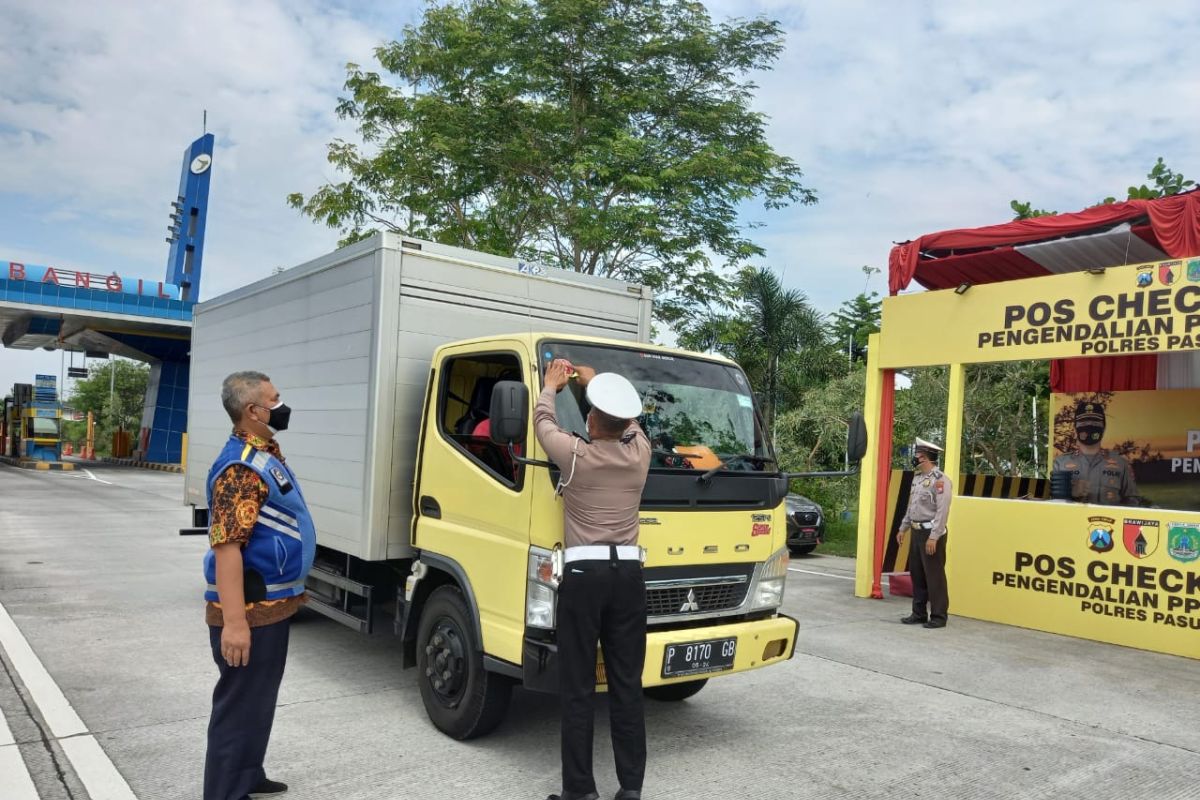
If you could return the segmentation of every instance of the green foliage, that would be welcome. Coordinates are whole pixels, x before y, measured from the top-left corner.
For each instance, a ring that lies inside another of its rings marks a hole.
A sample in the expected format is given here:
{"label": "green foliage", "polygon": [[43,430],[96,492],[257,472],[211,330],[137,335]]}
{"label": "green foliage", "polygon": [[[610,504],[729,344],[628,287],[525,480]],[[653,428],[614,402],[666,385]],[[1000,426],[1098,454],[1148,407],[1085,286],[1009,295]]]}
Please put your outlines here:
{"label": "green foliage", "polygon": [[881,311],[882,302],[877,293],[862,293],[847,301],[830,317],[832,324],[830,330],[833,342],[843,352],[850,351],[848,360],[865,361],[866,357],[868,337],[873,333],[878,333],[880,329]]}
{"label": "green foliage", "polygon": [[[142,416],[149,375],[149,365],[114,357],[102,365],[90,367],[88,378],[75,381],[65,405],[84,413],[93,412],[96,424],[95,439],[97,452],[106,453],[110,445],[111,435],[115,430],[137,431]],[[82,430],[77,427],[86,423],[71,423],[69,440],[82,441],[86,436],[86,426]]]}
{"label": "green foliage", "polygon": [[[1171,170],[1160,156],[1147,175],[1153,186],[1141,185],[1128,187],[1125,200],[1143,199],[1154,199],[1180,193],[1194,187],[1196,182],[1184,178],[1182,174]],[[1055,212],[1032,208],[1031,203],[1012,200],[1009,205],[1014,213],[1014,221],[1055,214]],[[1117,198],[1112,195],[1103,199],[1099,204],[1109,204],[1117,202]]]}
{"label": "green foliage", "polygon": [[290,204],[315,220],[340,230],[352,242],[379,226],[446,243],[517,257],[566,269],[645,283],[661,296],[655,312],[667,322],[728,292],[720,268],[763,253],[745,234],[738,206],[758,197],[770,208],[816,201],[814,192],[800,184],[801,170],[767,143],[764,114],[752,110],[754,86],[747,74],[772,67],[784,45],[780,23],[762,18],[714,23],[701,3],[684,0],[481,0],[469,3],[434,3],[401,38],[374,51],[385,75],[351,64],[337,115],[357,124],[362,146],[337,139],[329,145],[328,160],[347,179],[288,197]]}
{"label": "green foliage", "polygon": [[[967,365],[963,418],[962,469],[966,473],[1034,476],[1045,471],[1046,443],[1049,407],[1049,364],[1043,360]],[[945,424],[948,399],[948,367],[928,367],[905,372],[912,385],[896,392],[893,467],[908,468],[907,457],[900,455],[900,448],[912,443],[916,436],[945,446]],[[1034,425],[1033,403],[1037,404],[1037,421]]]}
{"label": "green foliage", "polygon": [[[1144,184],[1137,186],[1130,186],[1127,190],[1127,199],[1153,199],[1180,193],[1194,186],[1196,182],[1184,178],[1182,174],[1175,172],[1165,165],[1163,158],[1159,157],[1147,176],[1152,182],[1154,186],[1149,187]],[[1101,201],[1105,204],[1116,202],[1115,197],[1108,197]]]}
{"label": "green foliage", "polygon": [[720,353],[738,362],[745,371],[756,394],[767,430],[773,430],[776,409],[793,406],[805,388],[843,370],[844,364],[829,343],[824,320],[811,306],[802,292],[784,288],[778,276],[771,270],[746,268],[738,274],[731,314],[707,314],[680,326],[679,344],[687,349]]}
{"label": "green foliage", "polygon": [[[847,428],[848,419],[855,411],[862,411],[865,369],[860,365],[848,373],[811,387],[804,391],[796,404],[782,411],[778,419],[775,441],[777,455],[784,471],[833,471],[845,468]],[[858,475],[835,479],[823,478],[798,479],[792,482],[791,490],[807,496],[822,506],[828,519],[843,512],[856,509],[859,484]]]}
{"label": "green foliage", "polygon": [[1014,220],[1020,220],[1053,215],[1057,214],[1057,211],[1051,211],[1033,208],[1032,203],[1028,201],[1022,202],[1014,199],[1010,201],[1010,207],[1014,214]]}

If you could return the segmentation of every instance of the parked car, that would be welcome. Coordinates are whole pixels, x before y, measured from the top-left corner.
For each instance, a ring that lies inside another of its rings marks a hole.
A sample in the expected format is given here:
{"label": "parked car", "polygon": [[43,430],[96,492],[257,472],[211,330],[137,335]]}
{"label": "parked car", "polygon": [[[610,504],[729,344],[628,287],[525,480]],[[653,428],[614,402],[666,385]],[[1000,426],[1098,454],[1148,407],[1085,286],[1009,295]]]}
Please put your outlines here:
{"label": "parked car", "polygon": [[787,512],[787,545],[792,555],[802,555],[810,553],[823,541],[825,533],[825,521],[822,508],[817,504],[802,495],[789,493],[785,500]]}

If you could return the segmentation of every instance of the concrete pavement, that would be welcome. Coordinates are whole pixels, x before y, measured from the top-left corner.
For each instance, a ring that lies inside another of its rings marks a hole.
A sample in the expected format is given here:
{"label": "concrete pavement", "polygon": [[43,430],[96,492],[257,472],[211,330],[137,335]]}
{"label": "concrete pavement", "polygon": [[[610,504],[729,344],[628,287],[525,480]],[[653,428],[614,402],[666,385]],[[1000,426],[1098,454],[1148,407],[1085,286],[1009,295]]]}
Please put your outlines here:
{"label": "concrete pavement", "polygon": [[[730,797],[735,798],[1151,798],[1200,797],[1196,662],[952,617],[947,630],[929,631],[901,626],[905,600],[864,601],[852,597],[852,561],[818,556],[794,560],[784,610],[802,621],[797,656],[784,666],[714,681],[684,704],[648,704],[650,753],[646,798]],[[0,603],[137,799],[198,798],[211,686],[216,678],[203,622],[199,569],[204,539],[175,535],[191,518],[182,504],[182,476],[109,466],[71,473],[36,473],[0,466]],[[507,721],[492,736],[464,744],[440,735],[425,719],[413,672],[399,670],[399,645],[387,632],[365,638],[309,612],[297,617],[268,766],[272,775],[294,786],[287,798],[542,798],[557,788],[557,701],[518,690]],[[56,737],[6,653],[0,679],[0,707],[41,800],[88,797],[69,755],[74,736]],[[597,778],[605,796],[616,790],[603,699],[597,701]],[[0,798],[7,798],[8,781],[0,775]]]}

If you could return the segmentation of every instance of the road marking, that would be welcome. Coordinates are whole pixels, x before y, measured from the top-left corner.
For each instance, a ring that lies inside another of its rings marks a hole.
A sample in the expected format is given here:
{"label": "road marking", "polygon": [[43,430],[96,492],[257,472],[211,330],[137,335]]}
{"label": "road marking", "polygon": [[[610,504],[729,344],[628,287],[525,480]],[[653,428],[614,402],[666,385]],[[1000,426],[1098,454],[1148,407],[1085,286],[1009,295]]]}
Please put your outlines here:
{"label": "road marking", "polygon": [[17,746],[1,709],[0,712],[0,775],[3,775],[6,785],[4,797],[8,800],[38,800],[38,794],[32,778]]}
{"label": "road marking", "polygon": [[92,734],[63,739],[60,743],[78,777],[85,787],[91,800],[137,800],[128,784]]}
{"label": "road marking", "polygon": [[824,577],[840,579],[853,581],[857,579],[852,576],[847,576],[817,571],[808,570],[791,567],[788,567],[788,571],[816,575]]}
{"label": "road marking", "polygon": [[[107,485],[114,485],[113,483],[96,477],[91,471],[85,468],[79,468],[78,470],[60,473],[74,478],[89,479]],[[86,474],[86,476],[81,474],[81,472]]]}
{"label": "road marking", "polygon": [[131,789],[65,697],[2,604],[0,604],[0,645],[5,651],[52,734],[59,742],[92,800],[137,800]]}
{"label": "road marking", "polygon": [[4,648],[55,738],[60,738],[86,733],[86,727],[67,700],[4,607],[0,603],[0,647]]}

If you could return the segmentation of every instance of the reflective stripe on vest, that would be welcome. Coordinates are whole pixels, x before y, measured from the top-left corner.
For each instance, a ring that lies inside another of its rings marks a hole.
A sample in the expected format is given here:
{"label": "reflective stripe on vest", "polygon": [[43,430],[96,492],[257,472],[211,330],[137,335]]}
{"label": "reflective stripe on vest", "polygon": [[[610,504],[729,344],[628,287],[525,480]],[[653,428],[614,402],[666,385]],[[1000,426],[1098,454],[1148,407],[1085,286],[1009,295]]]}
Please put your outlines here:
{"label": "reflective stripe on vest", "polygon": [[[305,584],[305,578],[288,583],[276,584],[266,584],[266,592],[272,592],[303,587]],[[207,590],[211,592],[217,592],[219,588],[214,584],[207,584]],[[278,598],[282,600],[287,598]]]}

